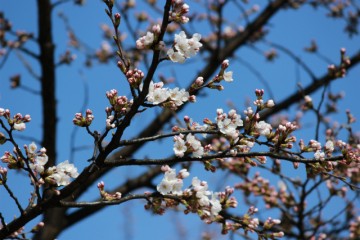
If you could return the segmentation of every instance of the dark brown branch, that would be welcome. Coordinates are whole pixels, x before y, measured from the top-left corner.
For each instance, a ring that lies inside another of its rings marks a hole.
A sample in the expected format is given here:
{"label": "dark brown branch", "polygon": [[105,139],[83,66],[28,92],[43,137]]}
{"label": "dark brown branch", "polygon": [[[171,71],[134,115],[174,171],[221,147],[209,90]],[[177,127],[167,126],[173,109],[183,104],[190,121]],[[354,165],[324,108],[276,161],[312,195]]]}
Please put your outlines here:
{"label": "dark brown branch", "polygon": [[[235,154],[237,155],[232,155],[226,152],[222,153],[204,156],[200,158],[190,157],[174,158],[174,157],[159,159],[144,159],[146,160],[138,159],[117,159],[112,161],[106,160],[104,164],[110,167],[120,166],[135,165],[137,166],[142,165],[161,165],[178,163],[185,162],[200,162],[218,159],[221,158],[232,158],[236,157],[240,158],[245,157],[252,157],[265,156],[270,157],[276,159],[280,159],[292,162],[297,162],[306,164],[313,163],[317,163],[322,162],[321,160],[317,160],[314,158],[305,158],[293,157],[275,153],[269,152],[259,152],[239,153]],[[327,158],[323,161],[340,161],[344,159],[343,156],[337,156],[333,157]]]}

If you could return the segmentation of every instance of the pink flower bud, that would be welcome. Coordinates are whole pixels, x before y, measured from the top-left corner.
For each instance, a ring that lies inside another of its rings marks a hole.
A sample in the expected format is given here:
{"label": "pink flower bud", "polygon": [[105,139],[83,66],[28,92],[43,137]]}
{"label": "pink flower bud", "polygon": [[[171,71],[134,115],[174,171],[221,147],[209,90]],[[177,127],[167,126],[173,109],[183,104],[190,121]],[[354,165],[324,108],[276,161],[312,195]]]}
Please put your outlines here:
{"label": "pink flower bud", "polygon": [[191,95],[191,97],[190,95],[188,99],[189,101],[190,102],[195,103],[196,101],[196,96],[195,95]]}
{"label": "pink flower bud", "polygon": [[227,59],[223,61],[221,65],[221,67],[222,69],[226,69],[229,65],[229,60]]}

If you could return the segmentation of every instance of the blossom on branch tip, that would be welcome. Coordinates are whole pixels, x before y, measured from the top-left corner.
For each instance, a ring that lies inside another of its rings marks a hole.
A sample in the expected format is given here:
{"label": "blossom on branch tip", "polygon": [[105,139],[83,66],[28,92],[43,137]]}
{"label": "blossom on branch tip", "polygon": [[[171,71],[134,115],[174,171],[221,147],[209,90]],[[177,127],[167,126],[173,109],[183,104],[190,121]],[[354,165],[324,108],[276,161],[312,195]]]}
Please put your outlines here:
{"label": "blossom on branch tip", "polygon": [[[185,89],[180,89],[177,87],[173,89],[163,88],[163,82],[153,83],[155,82],[151,81],[149,87],[149,91],[147,97],[146,96],[147,101],[153,103],[151,104],[160,105],[160,103],[163,107],[167,107],[171,109],[178,109],[176,108],[182,105],[189,100],[195,101],[194,100]],[[140,90],[142,90],[142,85],[140,85]]]}
{"label": "blossom on branch tip", "polygon": [[25,123],[21,122],[23,123],[14,123],[14,124],[13,128],[18,131],[22,131],[26,129],[26,127]]}
{"label": "blossom on branch tip", "polygon": [[180,134],[179,136],[174,136],[174,148],[173,148],[175,155],[179,157],[183,157],[185,152],[186,152],[187,148],[185,144],[185,141],[183,139],[183,135]]}
{"label": "blossom on branch tip", "polygon": [[183,194],[182,190],[183,184],[183,180],[181,180],[189,175],[184,173],[188,171],[182,170],[180,171],[179,176],[176,176],[176,170],[171,168],[166,165],[167,166],[162,167],[162,169],[166,170],[164,176],[162,180],[157,186],[157,190],[160,194],[164,195],[168,194],[181,195]]}
{"label": "blossom on branch tip", "polygon": [[56,166],[50,167],[47,171],[51,174],[44,180],[54,185],[61,186],[65,186],[69,184],[71,178],[76,178],[80,175],[77,171],[77,168],[73,165],[75,164],[69,163],[67,159],[66,161],[61,163]]}
{"label": "blossom on branch tip", "polygon": [[227,71],[229,72],[224,72],[223,77],[226,82],[232,82],[233,80],[233,72],[231,71]]}
{"label": "blossom on branch tip", "polygon": [[264,121],[260,121],[255,124],[255,129],[260,135],[264,136],[268,136],[271,132],[272,128],[270,124],[269,124]]}
{"label": "blossom on branch tip", "polygon": [[238,132],[237,128],[243,126],[243,122],[241,119],[239,114],[237,114],[235,110],[230,110],[228,114],[228,116],[225,112],[224,114],[222,109],[218,109],[217,111],[217,115],[218,115],[216,119],[217,123],[217,126],[220,132],[234,139],[238,137]]}
{"label": "blossom on branch tip", "polygon": [[196,55],[202,45],[200,42],[201,36],[201,35],[197,33],[193,34],[192,38],[188,39],[184,31],[182,31],[178,34],[175,34],[174,46],[167,51],[167,55],[168,55],[171,61],[176,62],[183,63],[186,59]]}
{"label": "blossom on branch tip", "polygon": [[172,3],[171,7],[172,7],[171,11],[169,11],[169,21],[173,21],[182,24],[187,23],[189,20],[189,18],[185,16],[189,11],[189,5],[184,3],[184,1],[182,0],[174,0],[176,1],[172,1]]}
{"label": "blossom on branch tip", "polygon": [[150,32],[146,32],[148,33],[144,36],[140,38],[136,41],[136,47],[139,49],[145,49],[151,47],[152,43],[153,45],[154,39],[154,33]]}

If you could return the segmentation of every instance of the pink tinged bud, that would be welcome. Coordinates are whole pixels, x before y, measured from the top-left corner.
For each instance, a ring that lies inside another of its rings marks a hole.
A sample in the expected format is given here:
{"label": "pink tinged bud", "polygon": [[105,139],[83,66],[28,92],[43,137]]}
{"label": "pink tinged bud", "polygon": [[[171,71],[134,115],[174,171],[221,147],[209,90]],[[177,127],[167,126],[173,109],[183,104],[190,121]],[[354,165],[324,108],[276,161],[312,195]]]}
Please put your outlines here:
{"label": "pink tinged bud", "polygon": [[163,165],[162,164],[161,169],[163,172],[166,172],[172,169],[167,165]]}
{"label": "pink tinged bud", "polygon": [[160,34],[161,30],[161,28],[159,24],[157,24],[153,26],[152,29],[153,33]]}
{"label": "pink tinged bud", "polygon": [[199,76],[201,77],[199,77],[195,80],[195,84],[198,86],[199,86],[203,85],[204,81],[203,83],[203,77]]}
{"label": "pink tinged bud", "polygon": [[256,96],[259,97],[263,96],[264,92],[264,90],[262,89],[256,89],[255,92]]}
{"label": "pink tinged bud", "polygon": [[190,121],[190,117],[188,116],[184,116],[184,121],[187,123],[191,122]]}
{"label": "pink tinged bud", "polygon": [[23,121],[26,122],[30,122],[31,120],[31,116],[27,114],[27,115],[24,116]]}
{"label": "pink tinged bud", "polygon": [[229,195],[233,194],[234,190],[235,189],[229,186],[228,186],[225,188],[225,192]]}
{"label": "pink tinged bud", "polygon": [[228,61],[227,59],[223,61],[221,65],[222,69],[226,69],[229,65],[229,59]]}
{"label": "pink tinged bud", "polygon": [[265,105],[266,105],[266,107],[270,108],[274,107],[275,104],[273,100],[271,99],[267,101]]}
{"label": "pink tinged bud", "polygon": [[1,108],[0,109],[0,117],[4,116],[5,112],[5,109]]}
{"label": "pink tinged bud", "polygon": [[191,97],[190,95],[188,99],[189,101],[190,102],[195,103],[196,101],[196,96],[195,95],[191,95]]}
{"label": "pink tinged bud", "polygon": [[210,119],[206,118],[203,120],[204,125],[205,124],[211,125],[212,123],[212,121]]}
{"label": "pink tinged bud", "polygon": [[177,126],[173,126],[175,127],[172,127],[172,131],[175,132],[179,131],[181,129]]}
{"label": "pink tinged bud", "polygon": [[100,190],[103,190],[105,185],[103,181],[102,181],[98,183],[97,186]]}

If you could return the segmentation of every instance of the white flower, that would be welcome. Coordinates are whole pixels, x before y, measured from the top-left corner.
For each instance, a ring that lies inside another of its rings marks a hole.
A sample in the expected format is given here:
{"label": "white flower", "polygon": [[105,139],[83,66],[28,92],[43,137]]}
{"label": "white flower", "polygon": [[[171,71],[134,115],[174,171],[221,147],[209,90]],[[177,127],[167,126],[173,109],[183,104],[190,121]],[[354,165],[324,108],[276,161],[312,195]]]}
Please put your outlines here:
{"label": "white flower", "polygon": [[224,72],[223,76],[225,81],[228,82],[232,82],[233,80],[232,76],[233,78],[233,72],[231,71],[227,71],[229,72]]}
{"label": "white flower", "polygon": [[172,61],[174,62],[178,62],[183,63],[187,57],[188,58],[189,58],[195,55],[199,50],[202,45],[200,42],[201,36],[200,34],[196,33],[191,37],[193,38],[188,39],[184,31],[182,31],[178,34],[175,34],[175,40],[174,49],[172,48],[168,50],[167,54]]}
{"label": "white flower", "polygon": [[163,195],[169,194],[170,193],[172,189],[172,185],[171,181],[166,181],[168,180],[163,179],[157,187],[157,191]]}
{"label": "white flower", "polygon": [[189,97],[189,93],[183,89],[179,90],[179,88],[177,87],[173,89],[170,89],[169,91],[170,99],[173,100],[176,106],[180,106],[185,102],[187,101]]}
{"label": "white flower", "polygon": [[46,155],[42,156],[37,156],[35,159],[34,163],[30,163],[29,165],[31,169],[38,173],[43,173],[44,171],[44,167],[45,165],[48,161],[48,156]]}
{"label": "white flower", "polygon": [[168,93],[167,89],[161,88],[156,88],[153,93],[152,98],[149,98],[148,96],[148,101],[152,102],[154,104],[158,104],[163,102],[167,100],[169,96],[169,91]]}
{"label": "white flower", "polygon": [[191,174],[186,170],[188,169],[183,169],[179,171],[179,175],[182,179],[186,178]]}
{"label": "white flower", "polygon": [[204,195],[198,200],[199,205],[203,207],[205,206],[209,206],[210,202],[210,198],[209,200],[208,196]]}
{"label": "white flower", "polygon": [[[151,80],[149,87],[149,92],[147,96],[147,101],[148,101],[154,104],[158,104],[163,102],[167,100],[170,95],[167,89],[166,88],[162,88],[163,84],[162,82],[157,83],[153,83]],[[140,86],[140,89],[142,89],[142,86]]]}
{"label": "white flower", "polygon": [[314,154],[314,158],[317,160],[324,160],[325,158],[325,153],[319,150],[317,150]]}
{"label": "white flower", "polygon": [[217,216],[222,209],[219,199],[217,199],[218,194],[213,192],[212,197],[210,201],[211,209],[211,213],[213,216]]}
{"label": "white flower", "polygon": [[255,128],[258,133],[263,136],[266,136],[270,134],[272,129],[271,125],[267,123],[264,121],[260,121],[255,124]]}
{"label": "white flower", "polygon": [[77,169],[74,165],[74,164],[68,162],[68,160],[67,160],[63,162],[54,167],[49,168],[49,171],[53,171],[53,175],[52,173],[49,177],[53,179],[54,179],[58,186],[65,186],[69,184],[71,179],[71,178],[75,178],[78,177],[79,173],[78,174]]}
{"label": "white flower", "polygon": [[175,169],[168,168],[162,180],[157,186],[157,191],[163,195],[170,194],[178,195],[182,195],[183,194],[182,189],[183,185],[183,181],[181,177],[178,177],[177,178]]}
{"label": "white flower", "polygon": [[174,139],[175,143],[174,144],[174,148],[173,148],[175,155],[179,157],[183,157],[185,152],[186,152],[187,148],[185,144],[185,141],[179,136],[175,136]]}
{"label": "white flower", "polygon": [[18,131],[22,131],[26,129],[26,127],[25,123],[14,123],[13,128]]}
{"label": "white flower", "polygon": [[171,167],[169,170],[165,172],[164,177],[165,180],[170,181],[176,180],[176,173],[175,169],[171,169]]}
{"label": "white flower", "polygon": [[75,164],[69,163],[69,161],[67,160],[57,165],[56,170],[58,172],[63,172],[73,178],[74,178],[78,177],[79,173],[78,175],[77,168],[73,165]]}
{"label": "white flower", "polygon": [[196,197],[200,199],[204,196],[210,195],[210,191],[209,193],[208,188],[207,182],[203,181],[201,181],[196,177],[195,176],[192,180],[192,184],[193,188],[196,193]]}
{"label": "white flower", "polygon": [[334,150],[334,143],[330,140],[328,140],[325,145],[325,149],[330,152],[333,152]]}
{"label": "white flower", "polygon": [[199,158],[203,156],[204,152],[204,150],[202,146],[200,141],[198,140],[190,133],[191,134],[188,134],[186,138],[186,142],[190,145],[192,152],[193,157]]}
{"label": "white flower", "polygon": [[64,173],[62,172],[56,172],[58,173],[54,173],[49,177],[52,177],[56,182],[58,186],[65,186],[69,184],[70,182],[70,177]]}
{"label": "white flower", "polygon": [[140,38],[136,41],[136,46],[138,49],[142,49],[150,47],[153,44],[154,40],[154,34],[151,32],[146,32],[148,33],[144,36]]}
{"label": "white flower", "polygon": [[265,107],[271,108],[275,106],[275,104],[273,100],[271,99],[267,101],[265,105],[267,106]]}
{"label": "white flower", "polygon": [[167,51],[167,54],[172,62],[177,62],[182,63],[186,60],[185,59],[184,55],[178,52],[175,52],[172,48]]}
{"label": "white flower", "polygon": [[153,43],[154,39],[154,34],[151,32],[147,32],[146,36],[144,37],[144,41],[145,45],[151,45]]}
{"label": "white flower", "polygon": [[218,127],[220,131],[221,132],[226,135],[231,136],[235,135],[236,131],[236,124],[232,123],[231,119],[229,119],[227,118],[222,121],[218,121],[217,124]]}
{"label": "white flower", "polygon": [[182,195],[182,193],[183,181],[180,179],[175,179],[177,180],[173,180],[172,191],[171,189],[172,194],[178,195]]}
{"label": "white flower", "polygon": [[28,153],[33,154],[35,153],[37,149],[37,145],[33,142],[29,145],[29,149],[28,147],[29,151],[30,152]]}

